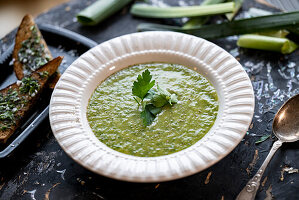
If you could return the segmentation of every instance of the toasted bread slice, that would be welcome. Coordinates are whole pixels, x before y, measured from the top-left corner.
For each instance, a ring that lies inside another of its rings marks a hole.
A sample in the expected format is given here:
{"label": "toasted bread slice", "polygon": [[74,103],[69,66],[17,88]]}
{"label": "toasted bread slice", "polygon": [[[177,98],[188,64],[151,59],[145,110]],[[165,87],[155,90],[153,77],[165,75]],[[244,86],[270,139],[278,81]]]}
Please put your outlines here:
{"label": "toasted bread slice", "polygon": [[24,77],[22,80],[15,83],[0,91],[0,105],[3,107],[0,107],[0,141],[5,143],[7,140],[15,131],[20,125],[23,120],[28,114],[34,105],[37,101],[41,93],[48,81],[51,75],[55,73],[63,58],[64,57],[57,57],[46,64],[37,70],[31,73],[31,75]]}
{"label": "toasted bread slice", "polygon": [[[19,53],[22,48],[28,49],[33,46],[28,45],[27,47],[24,47],[24,41],[28,41],[31,39],[36,39],[41,38],[38,40],[39,44],[34,45],[42,47],[43,45],[43,49],[41,49],[41,57],[48,58],[49,60],[53,59],[50,51],[37,26],[34,21],[33,17],[30,15],[25,15],[18,29],[15,40],[15,45],[13,53],[14,65],[14,70],[17,77],[20,81],[26,74],[26,70],[28,73],[27,75],[36,70],[26,69],[27,68],[24,63],[20,59]],[[29,62],[28,59],[27,62]]]}
{"label": "toasted bread slice", "polygon": [[[14,65],[14,70],[17,77],[20,80],[25,76],[35,71],[45,63],[53,58],[49,49],[40,31],[34,21],[33,17],[30,15],[25,15],[20,25],[16,35],[15,41],[15,45],[13,53]],[[49,83],[49,87],[53,89],[61,74],[57,71],[53,76],[52,80]],[[33,53],[38,55],[38,56],[30,54]],[[27,49],[30,52],[30,53],[27,53]]]}

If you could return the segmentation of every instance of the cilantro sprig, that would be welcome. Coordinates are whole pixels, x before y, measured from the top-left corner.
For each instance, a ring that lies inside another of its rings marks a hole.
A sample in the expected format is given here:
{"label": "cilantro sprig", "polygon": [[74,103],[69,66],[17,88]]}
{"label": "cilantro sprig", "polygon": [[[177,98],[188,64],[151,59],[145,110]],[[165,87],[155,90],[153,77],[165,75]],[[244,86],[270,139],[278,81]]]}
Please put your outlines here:
{"label": "cilantro sprig", "polygon": [[157,89],[153,88],[155,84],[155,80],[152,80],[152,75],[151,75],[149,70],[147,69],[140,75],[138,75],[137,80],[133,82],[132,94],[135,96],[133,97],[138,104],[141,109],[142,109],[141,113],[141,117],[143,120],[143,124],[146,126],[150,125],[154,120],[157,115],[162,111],[162,107],[168,104],[171,105],[177,103],[177,98],[176,94],[172,94],[168,91],[167,90],[162,88],[157,84]]}

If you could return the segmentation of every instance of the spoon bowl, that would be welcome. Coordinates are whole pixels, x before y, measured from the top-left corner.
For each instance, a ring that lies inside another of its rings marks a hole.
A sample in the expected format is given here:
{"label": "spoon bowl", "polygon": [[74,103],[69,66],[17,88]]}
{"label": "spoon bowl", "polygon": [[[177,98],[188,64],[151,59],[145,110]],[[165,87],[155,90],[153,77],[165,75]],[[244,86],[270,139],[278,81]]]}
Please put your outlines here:
{"label": "spoon bowl", "polygon": [[282,106],[278,111],[273,121],[273,125],[272,128],[273,132],[278,139],[283,142],[294,142],[298,140],[299,140],[299,94],[298,94],[291,98],[284,104]]}
{"label": "spoon bowl", "polygon": [[284,103],[278,111],[275,116],[273,122],[272,128],[273,132],[278,139],[273,145],[268,155],[262,165],[252,179],[249,180],[249,181],[237,197],[236,200],[254,200],[258,189],[260,184],[260,181],[265,170],[268,164],[273,156],[277,150],[282,144],[284,142],[294,142],[299,140],[299,94],[297,94]]}

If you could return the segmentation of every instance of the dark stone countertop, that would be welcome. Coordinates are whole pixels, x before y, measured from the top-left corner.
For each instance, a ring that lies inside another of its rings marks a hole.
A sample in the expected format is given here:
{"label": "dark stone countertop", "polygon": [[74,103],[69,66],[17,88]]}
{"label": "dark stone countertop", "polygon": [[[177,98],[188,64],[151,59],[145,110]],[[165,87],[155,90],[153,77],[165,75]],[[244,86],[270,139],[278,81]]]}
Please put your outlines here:
{"label": "dark stone countertop", "polygon": [[[271,126],[274,115],[278,109],[290,96],[299,93],[299,50],[289,55],[283,55],[276,53],[253,50],[240,49],[236,45],[237,35],[212,41],[229,52],[239,60],[248,74],[252,82],[256,97],[256,107],[252,123],[246,135],[239,145],[226,157],[211,167],[199,173],[188,177],[173,181],[158,183],[149,183],[143,184],[118,181],[95,174],[83,168],[66,155],[54,138],[47,120],[31,135],[11,157],[0,160],[0,199],[103,199],[216,199],[221,200],[234,199],[247,182],[255,173],[267,155],[275,138],[271,137],[260,144],[254,144],[263,135],[271,134],[272,130]],[[35,22],[46,23],[62,27],[74,31],[100,43],[118,36],[135,32],[137,24],[148,20],[131,17],[126,8],[108,19],[100,25],[92,27],[85,27],[76,22],[75,15],[80,10],[90,4],[92,1],[73,0],[38,16]],[[285,144],[280,148],[271,161],[262,179],[262,183],[257,195],[256,199],[267,199],[288,200],[299,199],[299,172],[289,173],[285,171],[291,167],[295,169],[299,169],[299,142]],[[246,16],[246,11],[251,7],[271,9],[255,1],[246,0],[241,12],[237,17],[240,18]],[[0,54],[11,44],[15,34],[15,30],[0,41]],[[167,1],[173,4],[178,3],[182,4],[183,1]],[[188,1],[193,3],[198,1]]]}

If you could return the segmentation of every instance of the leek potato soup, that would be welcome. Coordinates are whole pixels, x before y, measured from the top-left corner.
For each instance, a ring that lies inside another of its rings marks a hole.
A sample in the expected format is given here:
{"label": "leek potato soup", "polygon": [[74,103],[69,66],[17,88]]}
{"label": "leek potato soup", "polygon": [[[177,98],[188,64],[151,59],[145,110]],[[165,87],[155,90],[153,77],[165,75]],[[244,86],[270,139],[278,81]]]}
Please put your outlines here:
{"label": "leek potato soup", "polygon": [[213,125],[216,119],[218,110],[218,97],[215,89],[209,81],[203,76],[197,72],[178,64],[155,63],[134,65],[124,69],[110,76],[97,87],[91,97],[87,109],[87,118],[90,126],[96,137],[103,143],[115,150],[126,154],[143,157],[150,157],[167,155],[187,148],[199,141],[210,129]]}

